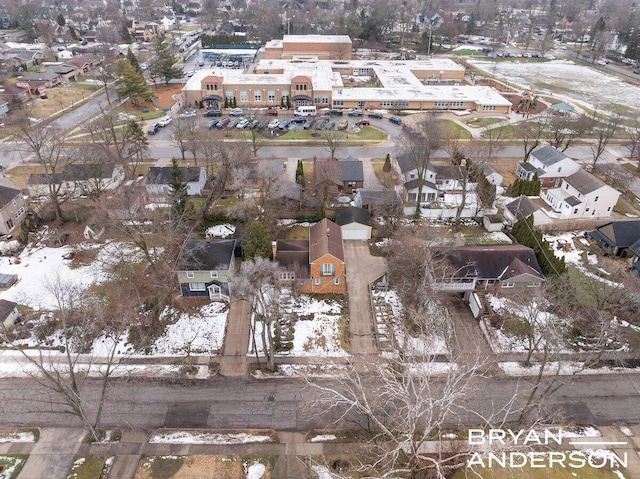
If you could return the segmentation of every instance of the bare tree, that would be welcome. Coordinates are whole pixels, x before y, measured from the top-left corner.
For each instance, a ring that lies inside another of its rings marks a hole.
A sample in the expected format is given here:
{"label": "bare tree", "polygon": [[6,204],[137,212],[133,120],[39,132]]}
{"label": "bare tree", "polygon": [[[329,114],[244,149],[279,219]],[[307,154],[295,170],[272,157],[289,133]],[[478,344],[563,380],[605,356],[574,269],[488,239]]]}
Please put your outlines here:
{"label": "bare tree", "polygon": [[26,111],[16,120],[17,134],[16,146],[23,154],[27,155],[27,160],[32,160],[43,169],[47,183],[49,200],[53,208],[56,218],[60,219],[62,215],[61,204],[65,201],[62,192],[63,183],[60,177],[63,167],[70,161],[64,148],[65,138],[64,132],[53,126],[40,124],[32,126]]}
{"label": "bare tree", "polygon": [[415,169],[418,182],[418,191],[415,216],[420,218],[420,200],[422,196],[423,183],[430,165],[432,156],[441,145],[443,140],[442,132],[435,113],[427,113],[424,118],[420,119],[417,123],[414,128],[404,130],[402,135],[403,149],[410,159],[412,165]]}
{"label": "bare tree", "polygon": [[627,138],[626,146],[629,151],[629,158],[632,162],[636,163],[638,169],[640,169],[640,114],[636,114],[631,120],[630,124],[625,129],[626,134]]}
{"label": "bare tree", "polygon": [[592,121],[588,116],[581,114],[577,117],[573,117],[567,114],[563,115],[556,114],[552,114],[549,120],[546,124],[545,133],[546,138],[550,145],[563,152],[573,145],[574,141],[586,133],[592,126]]}
{"label": "bare tree", "polygon": [[195,150],[198,143],[198,135],[195,117],[189,117],[187,118],[176,118],[172,123],[173,136],[181,153],[182,161],[186,160],[185,154],[188,150],[193,152],[195,165],[197,166],[196,152]]}
{"label": "bare tree", "polygon": [[248,130],[248,135],[247,140],[251,147],[251,150],[253,154],[253,158],[257,160],[257,155],[259,150],[265,145],[265,139],[264,137],[257,128],[253,127]]}
{"label": "bare tree", "polygon": [[519,124],[524,151],[524,161],[527,161],[532,151],[539,146],[545,127],[545,122],[541,121],[527,121]]}
{"label": "bare tree", "polygon": [[633,180],[628,171],[621,165],[617,163],[609,162],[600,165],[598,169],[607,184],[618,190],[628,189]]}
{"label": "bare tree", "polygon": [[325,130],[320,134],[326,144],[325,148],[330,154],[331,160],[335,160],[336,156],[336,153],[340,147],[340,141],[342,137],[342,132],[335,130]]}
{"label": "bare tree", "polygon": [[332,160],[316,160],[314,157],[313,166],[313,175],[312,184],[307,186],[307,191],[311,191],[320,203],[323,213],[328,206],[329,200],[338,194],[340,182],[340,171],[336,161]]}
{"label": "bare tree", "polygon": [[261,257],[256,257],[250,260],[243,262],[240,271],[230,282],[230,289],[235,297],[249,301],[252,307],[252,337],[253,349],[259,361],[257,341],[260,341],[261,350],[267,361],[266,367],[271,371],[275,371],[275,354],[274,335],[277,322],[285,317],[286,312],[280,298],[283,288],[280,276],[283,270],[277,263]]}
{"label": "bare tree", "polygon": [[596,123],[595,128],[596,140],[591,146],[591,153],[593,156],[593,161],[590,163],[594,170],[596,169],[598,162],[607,148],[620,127],[620,119],[616,114],[609,117],[603,122],[597,122],[596,117],[597,112],[594,112],[593,116]]}

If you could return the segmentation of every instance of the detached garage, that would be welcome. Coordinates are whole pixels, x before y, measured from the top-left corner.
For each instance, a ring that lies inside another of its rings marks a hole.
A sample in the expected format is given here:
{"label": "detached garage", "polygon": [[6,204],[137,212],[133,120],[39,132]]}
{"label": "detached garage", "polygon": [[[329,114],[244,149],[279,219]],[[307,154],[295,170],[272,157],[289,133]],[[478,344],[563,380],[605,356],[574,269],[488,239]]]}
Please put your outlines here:
{"label": "detached garage", "polygon": [[371,223],[371,215],[367,210],[355,207],[348,207],[337,212],[336,217],[336,223],[340,226],[343,238],[343,240],[367,240],[371,239],[371,232],[372,228]]}

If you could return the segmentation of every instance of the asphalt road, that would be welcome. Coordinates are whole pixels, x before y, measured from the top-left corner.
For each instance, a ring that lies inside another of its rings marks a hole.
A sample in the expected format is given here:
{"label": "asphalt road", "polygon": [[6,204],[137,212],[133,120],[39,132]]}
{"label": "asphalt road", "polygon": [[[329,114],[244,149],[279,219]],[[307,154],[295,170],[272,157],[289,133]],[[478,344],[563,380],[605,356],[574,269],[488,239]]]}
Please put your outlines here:
{"label": "asphalt road", "polygon": [[[147,429],[162,427],[267,428],[280,430],[307,431],[316,427],[328,427],[338,419],[340,411],[314,407],[313,402],[318,393],[316,389],[299,380],[282,379],[262,380],[246,380],[217,377],[209,381],[188,386],[140,382],[115,381],[109,390],[103,425]],[[608,375],[587,375],[578,377],[545,403],[553,410],[563,410],[575,423],[606,425],[617,423],[639,423],[640,375],[620,373]],[[55,412],[55,394],[51,394],[31,378],[0,380],[0,425],[64,426],[77,425],[75,417]],[[505,378],[477,378],[471,392],[457,416],[451,418],[452,424],[477,424],[482,422],[481,418],[503,417],[502,409],[516,396],[516,404],[524,401],[531,386],[531,379]],[[88,404],[94,404],[99,388],[98,381],[89,381],[84,387]],[[320,384],[336,384],[324,379]],[[343,421],[337,425],[349,426],[349,422]]]}

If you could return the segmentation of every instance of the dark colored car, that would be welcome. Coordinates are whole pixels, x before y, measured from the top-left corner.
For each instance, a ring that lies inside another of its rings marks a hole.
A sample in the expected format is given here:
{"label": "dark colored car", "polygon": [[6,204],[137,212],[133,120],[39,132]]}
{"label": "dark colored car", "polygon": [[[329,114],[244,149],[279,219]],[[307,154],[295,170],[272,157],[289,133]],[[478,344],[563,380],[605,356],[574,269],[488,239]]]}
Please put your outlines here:
{"label": "dark colored car", "polygon": [[361,126],[368,126],[370,125],[370,121],[367,119],[362,119],[357,122],[356,121],[356,125]]}
{"label": "dark colored car", "polygon": [[353,116],[351,117],[359,116],[363,116],[363,111],[360,109],[355,109],[348,112],[348,116]]}
{"label": "dark colored car", "polygon": [[206,117],[217,117],[222,115],[222,113],[220,109],[210,109],[206,111],[204,115]]}
{"label": "dark colored car", "polygon": [[215,128],[218,122],[218,120],[217,120],[213,119],[215,120],[210,120],[207,124],[207,128],[210,129],[211,129]]}
{"label": "dark colored car", "polygon": [[369,118],[376,119],[381,119],[383,118],[383,114],[379,112],[377,112],[373,111],[375,112],[370,112],[368,115]]}
{"label": "dark colored car", "polygon": [[154,135],[161,129],[161,125],[160,125],[157,123],[153,123],[148,127],[147,132],[150,135]]}
{"label": "dark colored car", "polygon": [[389,121],[393,123],[398,125],[402,124],[402,119],[398,117],[394,116],[390,116],[392,117],[389,117]]}
{"label": "dark colored car", "polygon": [[343,110],[339,109],[329,109],[328,114],[334,116],[342,116],[343,114]]}
{"label": "dark colored car", "polygon": [[265,114],[269,116],[277,116],[278,114],[278,110],[274,108],[271,108],[267,110]]}
{"label": "dark colored car", "polygon": [[307,121],[306,117],[295,117],[290,120],[290,122],[296,124],[302,124],[306,122]]}

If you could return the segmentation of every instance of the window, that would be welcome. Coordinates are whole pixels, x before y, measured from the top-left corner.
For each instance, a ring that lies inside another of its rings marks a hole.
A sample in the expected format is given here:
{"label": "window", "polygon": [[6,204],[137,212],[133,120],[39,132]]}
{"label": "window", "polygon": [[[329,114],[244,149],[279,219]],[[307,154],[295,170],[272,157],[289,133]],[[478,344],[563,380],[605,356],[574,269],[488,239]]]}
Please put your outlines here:
{"label": "window", "polygon": [[539,282],[528,282],[526,286],[529,287],[538,287],[542,284]]}
{"label": "window", "polygon": [[417,177],[415,173],[410,173],[409,175],[410,179],[416,179],[416,177]]}
{"label": "window", "polygon": [[267,94],[268,97],[268,101],[272,103],[275,102],[275,91],[271,90],[269,90]]}
{"label": "window", "polygon": [[329,100],[328,97],[322,97],[322,104],[329,104]]}
{"label": "window", "polygon": [[14,198],[12,201],[13,206],[17,206],[17,202]]}
{"label": "window", "polygon": [[342,279],[340,278],[336,278],[333,280],[333,284],[336,285],[341,285],[342,283]]}
{"label": "window", "polygon": [[594,198],[594,202],[597,202],[599,198],[599,196],[597,196]]}
{"label": "window", "polygon": [[285,98],[289,97],[289,91],[287,90],[283,90],[282,95],[283,98]]}
{"label": "window", "polygon": [[400,108],[401,107],[407,107],[409,106],[409,102],[407,101],[396,101],[395,104],[395,106]]}
{"label": "window", "polygon": [[344,104],[345,103],[341,100],[334,100],[334,106],[343,106]]}
{"label": "window", "polygon": [[210,277],[213,279],[217,279],[218,277],[218,272],[216,271],[210,271]]}
{"label": "window", "polygon": [[189,283],[189,287],[190,291],[206,291],[206,287],[205,283]]}
{"label": "window", "polygon": [[484,106],[483,109],[485,111],[494,111],[496,110],[496,106],[494,105],[490,105],[488,106]]}
{"label": "window", "polygon": [[248,101],[247,91],[245,90],[241,90],[240,93],[240,101],[244,102]]}
{"label": "window", "polygon": [[186,277],[189,278],[195,278],[195,273],[192,271],[187,271],[186,273]]}
{"label": "window", "polygon": [[503,288],[513,288],[515,285],[515,283],[513,282],[504,282],[502,285]]}
{"label": "window", "polygon": [[257,90],[255,91],[254,92],[254,101],[261,101],[262,97],[261,96],[261,90]]}
{"label": "window", "polygon": [[280,280],[295,280],[295,273],[293,272],[284,272],[280,273]]}
{"label": "window", "polygon": [[230,100],[234,97],[233,91],[229,90],[230,91],[226,91],[226,98]]}
{"label": "window", "polygon": [[433,103],[436,108],[443,108],[447,107],[448,103],[445,101],[437,101]]}
{"label": "window", "polygon": [[576,214],[578,213],[578,208],[575,208],[573,213]]}
{"label": "window", "polygon": [[557,171],[558,173],[561,172],[561,167],[558,167]]}
{"label": "window", "polygon": [[328,275],[334,275],[335,273],[335,265],[330,263],[326,263],[328,264],[321,264],[321,275],[325,276]]}
{"label": "window", "polygon": [[322,279],[320,278],[314,278],[313,283],[315,285],[322,285]]}
{"label": "window", "polygon": [[321,97],[314,97],[314,104],[320,104],[321,99],[319,98]]}
{"label": "window", "polygon": [[24,207],[22,207],[14,213],[14,218],[18,219],[22,214],[26,211]]}
{"label": "window", "polygon": [[590,210],[590,208],[586,208],[585,211],[585,212],[589,212]]}
{"label": "window", "polygon": [[10,219],[5,222],[8,230],[12,230],[14,227],[15,226],[14,223],[12,219]]}
{"label": "window", "polygon": [[453,107],[463,107],[463,102],[461,101],[452,101],[451,103],[450,101],[450,106]]}
{"label": "window", "polygon": [[391,101],[381,101],[380,104],[381,107],[384,107],[389,108],[393,106],[393,102]]}

